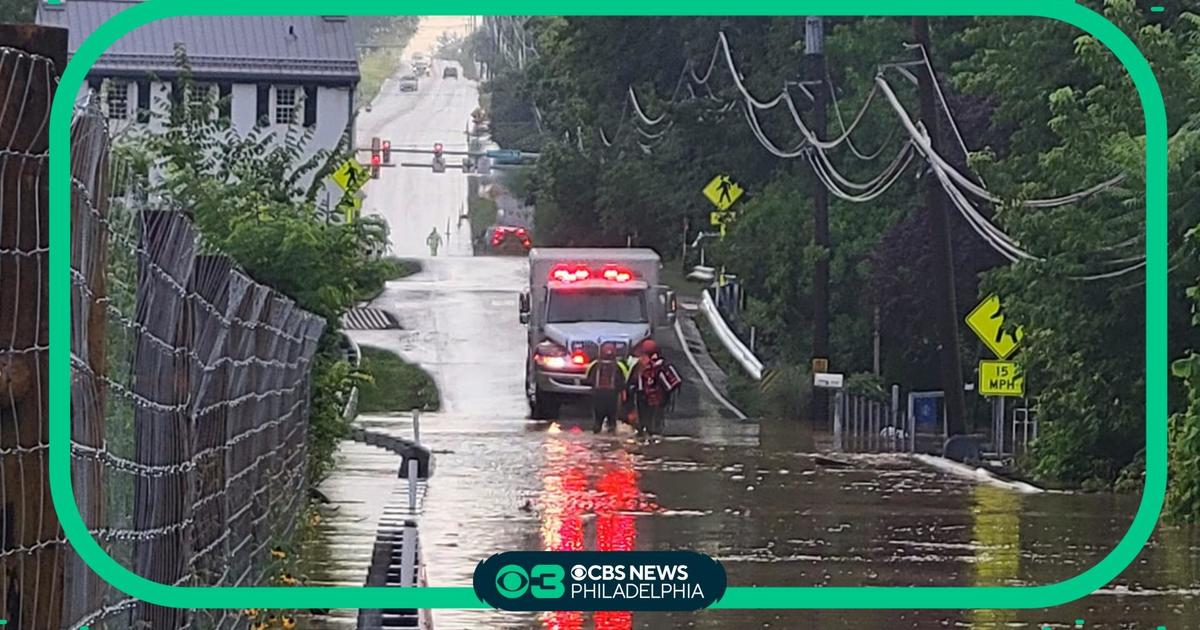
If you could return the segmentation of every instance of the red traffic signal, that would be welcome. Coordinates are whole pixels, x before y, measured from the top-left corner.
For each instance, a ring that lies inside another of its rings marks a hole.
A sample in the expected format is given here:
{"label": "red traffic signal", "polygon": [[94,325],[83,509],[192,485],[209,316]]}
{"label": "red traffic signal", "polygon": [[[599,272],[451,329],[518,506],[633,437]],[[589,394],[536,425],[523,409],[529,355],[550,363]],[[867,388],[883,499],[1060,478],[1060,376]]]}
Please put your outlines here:
{"label": "red traffic signal", "polygon": [[371,175],[372,179],[378,179],[380,176],[380,166],[381,160],[380,155],[376,154],[371,156],[371,163],[370,167]]}
{"label": "red traffic signal", "polygon": [[379,155],[372,155],[371,158],[371,162],[372,166],[379,166],[381,162],[381,159]]}
{"label": "red traffic signal", "polygon": [[434,148],[434,150],[433,148],[435,154],[441,154],[443,150],[443,145],[440,143],[435,143]]}

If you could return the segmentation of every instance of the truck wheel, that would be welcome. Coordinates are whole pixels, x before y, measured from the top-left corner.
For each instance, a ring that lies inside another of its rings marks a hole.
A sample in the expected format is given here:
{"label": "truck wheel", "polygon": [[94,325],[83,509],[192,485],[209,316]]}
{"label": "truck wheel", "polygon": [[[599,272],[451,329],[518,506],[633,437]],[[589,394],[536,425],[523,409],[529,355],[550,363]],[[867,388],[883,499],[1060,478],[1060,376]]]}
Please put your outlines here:
{"label": "truck wheel", "polygon": [[537,420],[552,420],[557,418],[560,412],[561,402],[543,393],[539,390],[536,390],[533,396],[529,401],[531,418]]}

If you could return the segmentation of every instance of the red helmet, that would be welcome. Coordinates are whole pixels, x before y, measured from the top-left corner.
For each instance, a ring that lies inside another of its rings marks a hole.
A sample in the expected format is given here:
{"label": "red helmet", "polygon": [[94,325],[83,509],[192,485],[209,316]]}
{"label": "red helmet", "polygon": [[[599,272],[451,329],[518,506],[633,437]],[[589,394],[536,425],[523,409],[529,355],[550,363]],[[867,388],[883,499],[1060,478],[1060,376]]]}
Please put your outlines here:
{"label": "red helmet", "polygon": [[655,341],[651,339],[647,339],[639,344],[639,352],[646,355],[652,355],[659,352],[659,348]]}

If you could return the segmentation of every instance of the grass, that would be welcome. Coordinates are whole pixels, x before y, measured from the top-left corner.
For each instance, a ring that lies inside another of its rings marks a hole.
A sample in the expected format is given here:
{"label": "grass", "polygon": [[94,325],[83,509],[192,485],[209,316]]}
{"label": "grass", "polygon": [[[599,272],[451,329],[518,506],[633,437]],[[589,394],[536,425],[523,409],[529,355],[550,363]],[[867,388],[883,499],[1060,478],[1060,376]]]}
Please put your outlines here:
{"label": "grass", "polygon": [[477,247],[484,242],[485,234],[489,227],[495,225],[498,215],[498,206],[494,200],[478,196],[478,178],[472,178],[472,183],[469,187],[468,204],[468,216],[470,223],[473,242]]}
{"label": "grass", "polygon": [[744,373],[743,369],[716,336],[705,316],[698,314],[693,320],[697,327],[708,353],[717,365],[728,377],[726,394],[737,407],[752,417],[760,415],[763,401],[762,393],[756,382]]}
{"label": "grass", "polygon": [[440,397],[436,386],[431,377],[422,369],[406,362],[394,353],[376,347],[362,346],[363,368],[374,380],[374,384],[366,384],[360,387],[359,413],[384,413],[409,411],[416,408],[435,412],[440,406]]}
{"label": "grass", "polygon": [[378,94],[385,80],[394,74],[399,67],[400,57],[396,49],[385,49],[372,50],[361,55],[359,63],[361,77],[358,86],[358,93],[356,97],[356,102],[361,107],[369,106]]}
{"label": "grass", "polygon": [[383,259],[385,264],[384,273],[380,276],[367,281],[367,287],[362,290],[359,296],[360,302],[371,302],[382,293],[388,281],[396,280],[413,275],[422,271],[423,267],[420,261],[411,259],[405,259],[391,257]]}
{"label": "grass", "polygon": [[703,284],[686,279],[686,274],[681,268],[678,260],[672,260],[663,262],[663,267],[660,271],[660,281],[675,290],[678,297],[687,299],[698,303],[701,298]]}

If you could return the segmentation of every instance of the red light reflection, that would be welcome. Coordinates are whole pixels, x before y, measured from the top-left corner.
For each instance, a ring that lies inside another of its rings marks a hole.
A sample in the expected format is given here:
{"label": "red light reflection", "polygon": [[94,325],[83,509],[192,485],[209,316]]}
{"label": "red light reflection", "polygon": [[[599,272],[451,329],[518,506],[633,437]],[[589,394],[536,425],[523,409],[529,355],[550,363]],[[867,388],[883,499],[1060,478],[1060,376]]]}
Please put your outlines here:
{"label": "red light reflection", "polygon": [[[599,551],[633,551],[637,545],[636,513],[656,510],[658,506],[645,497],[638,486],[639,479],[629,454],[625,450],[602,451],[594,446],[568,438],[552,440],[546,443],[546,460],[543,471],[544,487],[541,497],[541,532],[543,549],[554,551],[594,550]],[[584,624],[584,614],[577,611],[541,613],[540,620],[545,630],[580,630]],[[632,626],[632,613],[623,611],[600,611],[593,614],[593,627],[597,630],[630,630]],[[589,546],[586,532],[588,521],[593,521],[593,540]]]}

